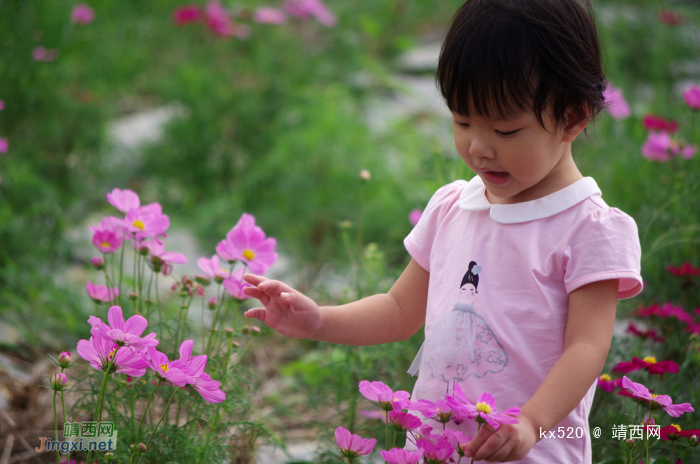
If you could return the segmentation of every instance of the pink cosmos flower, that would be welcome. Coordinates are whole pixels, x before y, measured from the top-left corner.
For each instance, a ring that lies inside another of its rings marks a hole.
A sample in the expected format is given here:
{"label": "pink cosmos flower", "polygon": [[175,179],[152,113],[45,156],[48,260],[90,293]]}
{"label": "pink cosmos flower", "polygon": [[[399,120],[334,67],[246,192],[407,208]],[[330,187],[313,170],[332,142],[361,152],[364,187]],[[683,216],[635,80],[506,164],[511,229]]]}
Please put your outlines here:
{"label": "pink cosmos flower", "polygon": [[180,359],[171,363],[171,367],[177,368],[181,370],[186,374],[193,377],[194,381],[190,382],[195,390],[209,403],[220,403],[226,399],[226,395],[220,388],[220,382],[212,379],[209,375],[204,372],[207,362],[207,355],[201,355],[193,357],[191,355],[194,343],[193,340],[185,340],[181,345],[179,349]]}
{"label": "pink cosmos flower", "polygon": [[93,368],[104,371],[107,367],[110,361],[114,358],[114,364],[109,373],[124,373],[132,377],[140,377],[145,374],[147,367],[146,362],[132,348],[124,346],[119,346],[112,341],[100,336],[91,336],[89,340],[79,340],[77,347],[77,352],[84,360],[88,361]]}
{"label": "pink cosmos flower", "polygon": [[164,235],[170,224],[168,216],[163,214],[161,205],[157,203],[153,203],[145,206],[130,209],[127,213],[123,223],[126,228],[129,232],[133,233],[138,241],[151,236]]}
{"label": "pink cosmos flower", "polygon": [[94,20],[95,14],[93,9],[89,5],[82,3],[75,6],[72,11],[71,16],[71,21],[76,24],[90,24]]}
{"label": "pink cosmos flower", "polygon": [[678,124],[676,121],[653,115],[647,115],[642,119],[642,124],[645,130],[650,131],[662,131],[671,133],[675,133],[678,129]]}
{"label": "pink cosmos flower", "polygon": [[603,374],[598,377],[597,384],[603,391],[611,392],[620,387],[621,379],[611,380],[611,377],[607,374]]}
{"label": "pink cosmos flower", "polygon": [[65,368],[69,367],[71,365],[72,361],[71,352],[67,352],[63,351],[65,352],[61,352],[58,358],[58,363],[60,367]]}
{"label": "pink cosmos flower", "polygon": [[656,342],[664,342],[664,338],[660,336],[656,330],[650,329],[642,331],[637,328],[633,323],[629,323],[628,328],[627,326],[626,332],[643,339],[650,339]]}
{"label": "pink cosmos flower", "polygon": [[183,25],[199,21],[202,17],[202,11],[200,7],[196,5],[191,5],[189,6],[179,7],[174,11],[173,16],[173,22],[178,26],[183,26]]}
{"label": "pink cosmos flower", "polygon": [[109,216],[101,219],[101,220],[98,226],[89,226],[90,232],[91,230],[93,234],[99,231],[108,231],[113,233],[118,236],[123,240],[125,238],[124,235],[126,231],[126,227],[123,220],[113,216]]}
{"label": "pink cosmos flower", "polygon": [[8,152],[9,144],[8,139],[6,138],[0,138],[0,153],[6,153]]}
{"label": "pink cosmos flower", "polygon": [[188,384],[193,384],[195,380],[194,376],[182,370],[182,363],[179,364],[171,363],[166,355],[158,351],[152,346],[148,346],[147,349],[139,352],[140,355],[147,365],[156,373],[158,377],[180,387],[182,387]]}
{"label": "pink cosmos flower", "polygon": [[700,265],[696,268],[689,262],[685,262],[679,267],[671,265],[667,265],[667,271],[676,276],[682,276],[686,275],[691,276],[700,276]]}
{"label": "pink cosmos flower", "polygon": [[401,411],[401,409],[407,408],[410,403],[410,394],[405,391],[393,391],[386,385],[378,381],[371,382],[364,380],[359,383],[359,390],[364,397],[371,401],[379,403],[380,407],[386,411]]}
{"label": "pink cosmos flower", "polygon": [[660,435],[661,439],[667,441],[669,440],[674,441],[680,438],[680,435],[677,433],[680,431],[680,427],[672,424],[673,425],[666,426],[660,429]]}
{"label": "pink cosmos flower", "polygon": [[151,333],[143,337],[141,335],[147,327],[148,322],[143,316],[135,315],[130,318],[125,322],[123,316],[121,307],[117,306],[112,306],[108,312],[108,321],[110,325],[104,324],[101,319],[91,315],[88,321],[92,327],[91,334],[95,337],[100,336],[120,345],[133,347],[136,351],[148,346],[155,346],[159,343],[155,338],[157,334]]}
{"label": "pink cosmos flower", "polygon": [[140,207],[140,198],[134,191],[127,189],[122,190],[115,187],[112,192],[107,194],[107,199],[109,203],[122,213],[126,214],[129,210]]}
{"label": "pink cosmos flower", "polygon": [[661,131],[662,132],[650,132],[647,139],[641,148],[642,154],[645,158],[652,160],[664,162],[671,159],[670,152],[672,144],[670,133]]}
{"label": "pink cosmos flower", "polygon": [[93,235],[92,243],[100,252],[105,253],[112,253],[119,249],[121,245],[122,241],[122,237],[118,235],[113,232],[106,230],[96,230]]}
{"label": "pink cosmos flower", "polygon": [[234,227],[228,232],[225,240],[223,240],[217,245],[216,250],[220,257],[230,262],[241,260],[246,264],[252,273],[263,275],[273,263],[276,261],[278,256],[274,251],[277,241],[273,238],[265,238],[265,234],[261,228],[255,225],[255,218],[251,215],[244,213]]}
{"label": "pink cosmos flower", "polygon": [[408,218],[411,225],[415,226],[418,222],[422,216],[422,210],[418,209],[413,209],[409,214]]}
{"label": "pink cosmos flower", "polygon": [[492,426],[497,431],[501,424],[516,424],[520,421],[514,417],[520,415],[520,409],[516,407],[510,408],[499,413],[495,412],[496,407],[495,400],[491,394],[484,392],[477,399],[476,404],[468,404],[465,406],[469,412],[473,414],[477,422],[485,422]]}
{"label": "pink cosmos flower", "polygon": [[336,25],[337,21],[336,17],[330,11],[325,4],[318,0],[285,0],[283,8],[288,14],[302,19],[306,19],[313,16],[321,23],[328,27],[332,27]]}
{"label": "pink cosmos flower", "polygon": [[419,451],[409,451],[404,449],[398,448],[394,448],[388,451],[381,450],[380,453],[381,457],[389,464],[417,464],[421,461],[422,455]]}
{"label": "pink cosmos flower", "polygon": [[604,96],[606,107],[606,109],[614,119],[624,119],[630,116],[631,112],[630,107],[623,95],[622,90],[608,83],[608,84],[604,92]]}
{"label": "pink cosmos flower", "polygon": [[454,408],[453,405],[445,400],[437,400],[435,403],[425,399],[421,399],[416,402],[411,402],[406,409],[415,410],[421,413],[423,416],[444,424],[456,418],[459,412],[458,408]]}
{"label": "pink cosmos flower", "polygon": [[678,13],[675,13],[669,10],[662,10],[659,14],[658,20],[666,25],[677,26],[683,23],[684,19],[682,15]]}
{"label": "pink cosmos flower", "polygon": [[417,429],[421,427],[422,423],[421,419],[416,416],[411,414],[393,410],[388,413],[389,419],[390,424],[394,427],[395,430],[404,432],[404,431]]}
{"label": "pink cosmos flower", "polygon": [[86,285],[86,289],[89,296],[97,303],[104,303],[109,302],[115,299],[119,294],[119,289],[115,287],[110,290],[107,286],[103,285],[95,285],[88,281]]}
{"label": "pink cosmos flower", "polygon": [[152,263],[154,259],[159,260],[163,263],[176,264],[182,264],[187,263],[187,259],[185,255],[181,253],[165,251],[165,243],[157,238],[152,238],[146,245],[148,248]]}
{"label": "pink cosmos flower", "polygon": [[234,298],[241,300],[245,300],[251,297],[242,292],[243,287],[252,286],[243,280],[243,276],[246,271],[242,268],[232,274],[223,281],[223,285],[226,291]]}
{"label": "pink cosmos flower", "polygon": [[386,414],[382,412],[372,409],[374,410],[361,410],[360,409],[359,414],[367,418],[372,419],[376,419],[380,420],[385,423],[386,421]]}
{"label": "pink cosmos flower", "polygon": [[466,408],[467,405],[472,405],[471,401],[466,398],[466,396],[458,383],[456,383],[453,389],[453,395],[445,395],[445,401],[450,407],[450,409],[454,411],[454,417],[451,419],[457,424],[459,424],[465,420],[469,419],[473,419],[476,417],[473,413],[471,409]]}
{"label": "pink cosmos flower", "polygon": [[253,21],[263,24],[279,25],[286,21],[286,14],[282,11],[274,8],[268,7],[259,7],[255,12],[253,16]]}
{"label": "pink cosmos flower", "polygon": [[452,457],[455,453],[455,449],[450,441],[443,437],[434,443],[422,438],[418,438],[416,445],[426,459],[430,461],[435,461],[442,462]]}
{"label": "pink cosmos flower", "polygon": [[230,272],[222,267],[219,256],[218,255],[214,255],[209,259],[203,257],[198,259],[197,263],[199,267],[206,275],[220,283],[225,279],[230,276]]}
{"label": "pink cosmos flower", "polygon": [[346,429],[341,426],[336,429],[335,432],[336,441],[344,456],[350,459],[353,459],[359,456],[367,455],[371,453],[376,443],[377,439],[363,439],[358,435],[352,434]]}
{"label": "pink cosmos flower", "polygon": [[686,103],[692,110],[696,111],[700,110],[700,86],[693,84],[687,90],[683,92],[683,97]]}
{"label": "pink cosmos flower", "polygon": [[37,61],[50,62],[56,60],[58,56],[58,52],[54,49],[47,49],[43,46],[39,46],[33,49],[32,55],[34,60]]}
{"label": "pink cosmos flower", "polygon": [[444,432],[445,436],[455,449],[460,456],[464,456],[464,447],[472,441],[472,437],[468,437],[459,431],[453,431],[445,428]]}
{"label": "pink cosmos flower", "polygon": [[204,21],[211,32],[222,38],[233,36],[243,39],[247,38],[250,34],[250,27],[234,23],[229,16],[228,12],[219,0],[208,1],[205,8],[204,17]]}
{"label": "pink cosmos flower", "polygon": [[678,373],[679,367],[674,361],[665,361],[657,362],[655,357],[648,357],[641,359],[633,356],[633,360],[630,362],[619,362],[612,370],[613,372],[624,373],[645,369],[652,375],[658,375],[663,376],[664,373]]}
{"label": "pink cosmos flower", "polygon": [[623,376],[622,381],[622,386],[630,391],[634,397],[643,399],[653,403],[653,406],[663,408],[667,413],[673,417],[678,417],[685,412],[693,412],[694,410],[689,403],[673,404],[669,395],[654,395],[650,393],[648,389],[644,386],[642,384],[630,381],[626,376]]}

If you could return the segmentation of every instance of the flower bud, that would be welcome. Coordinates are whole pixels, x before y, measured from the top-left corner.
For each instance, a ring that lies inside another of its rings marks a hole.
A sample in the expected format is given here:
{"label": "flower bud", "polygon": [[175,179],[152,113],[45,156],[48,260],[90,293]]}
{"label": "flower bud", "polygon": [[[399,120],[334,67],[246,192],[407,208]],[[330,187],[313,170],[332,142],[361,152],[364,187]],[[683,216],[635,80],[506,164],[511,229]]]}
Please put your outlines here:
{"label": "flower bud", "polygon": [[67,383],[67,378],[65,374],[64,373],[60,373],[54,375],[51,380],[51,388],[57,391],[63,390],[63,389]]}
{"label": "flower bud", "polygon": [[128,296],[128,299],[132,301],[136,301],[139,297],[139,294],[135,292],[130,292]]}
{"label": "flower bud", "polygon": [[163,266],[165,263],[161,258],[154,256],[152,256],[150,260],[152,267],[154,272],[158,273],[162,271]]}
{"label": "flower bud", "polygon": [[202,297],[206,296],[205,295],[204,287],[202,285],[198,285],[197,288],[196,292],[197,296]]}
{"label": "flower bud", "polygon": [[628,449],[629,449],[633,448],[635,444],[635,440],[633,439],[627,439],[625,442]]}
{"label": "flower bud", "polygon": [[252,336],[256,336],[260,334],[261,330],[259,327],[255,326],[251,326],[250,329],[251,334]]}
{"label": "flower bud", "polygon": [[689,438],[689,442],[690,446],[695,447],[699,444],[698,443],[699,439],[697,435],[693,435]]}
{"label": "flower bud", "polygon": [[98,270],[102,270],[105,266],[105,262],[103,258],[101,257],[92,257],[90,261],[94,269]]}
{"label": "flower bud", "polygon": [[72,361],[70,352],[66,352],[64,351],[59,355],[58,360],[59,367],[66,368],[70,366]]}
{"label": "flower bud", "polygon": [[195,274],[195,281],[205,287],[209,286],[211,282],[211,278],[207,276],[199,274]]}
{"label": "flower bud", "polygon": [[228,327],[224,329],[226,333],[226,335],[230,337],[234,335],[234,329]]}
{"label": "flower bud", "polygon": [[191,293],[187,290],[183,290],[181,291],[180,292],[180,296],[181,298],[185,298],[189,296],[190,294]]}
{"label": "flower bud", "polygon": [[218,333],[218,329],[216,328],[212,328],[211,327],[210,332],[214,333]]}
{"label": "flower bud", "polygon": [[150,250],[148,246],[144,245],[139,245],[138,249],[138,253],[142,255],[142,256],[146,256],[149,254]]}
{"label": "flower bud", "polygon": [[251,327],[249,326],[244,326],[241,331],[243,335],[249,335],[251,332]]}
{"label": "flower bud", "polygon": [[370,180],[371,178],[371,173],[366,169],[362,169],[359,174],[359,176],[360,180],[366,182]]}
{"label": "flower bud", "polygon": [[237,348],[241,345],[238,342],[234,341],[233,340],[232,345],[235,348]]}
{"label": "flower bud", "polygon": [[651,418],[647,418],[643,419],[642,423],[644,426],[655,425],[655,421],[654,421],[653,417],[649,417]]}
{"label": "flower bud", "polygon": [[172,264],[166,262],[166,263],[163,264],[162,271],[163,276],[165,276],[166,277],[171,275],[173,270],[173,268]]}
{"label": "flower bud", "polygon": [[139,452],[143,454],[144,453],[147,451],[147,448],[145,444],[144,443],[140,443],[139,442],[138,447]]}
{"label": "flower bud", "polygon": [[178,283],[174,283],[171,287],[171,291],[173,291],[173,292],[178,290],[179,286],[179,284]]}
{"label": "flower bud", "polygon": [[136,450],[136,446],[135,444],[131,444],[130,447],[130,452],[133,454]]}
{"label": "flower bud", "polygon": [[212,310],[216,309],[217,305],[217,299],[214,297],[212,297],[207,303],[207,305],[208,309]]}
{"label": "flower bud", "polygon": [[104,454],[104,458],[109,462],[113,461],[114,459],[114,453],[112,452],[108,452]]}

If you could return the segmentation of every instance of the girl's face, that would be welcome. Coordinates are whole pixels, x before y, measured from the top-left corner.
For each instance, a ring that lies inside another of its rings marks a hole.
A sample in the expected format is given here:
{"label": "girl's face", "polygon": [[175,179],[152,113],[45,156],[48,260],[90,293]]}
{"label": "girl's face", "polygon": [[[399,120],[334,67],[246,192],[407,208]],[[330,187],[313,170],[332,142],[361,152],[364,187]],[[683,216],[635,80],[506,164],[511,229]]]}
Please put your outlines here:
{"label": "girl's face", "polygon": [[[571,156],[571,143],[586,126],[586,122],[570,125],[565,128],[558,124],[547,110],[543,115],[543,121],[551,133],[544,129],[533,113],[524,113],[508,119],[493,117],[486,118],[477,116],[465,117],[453,112],[453,131],[456,148],[464,161],[483,180],[488,200],[493,204],[510,204],[534,200],[550,194],[565,187],[582,178]],[[471,114],[476,114],[470,109]]]}

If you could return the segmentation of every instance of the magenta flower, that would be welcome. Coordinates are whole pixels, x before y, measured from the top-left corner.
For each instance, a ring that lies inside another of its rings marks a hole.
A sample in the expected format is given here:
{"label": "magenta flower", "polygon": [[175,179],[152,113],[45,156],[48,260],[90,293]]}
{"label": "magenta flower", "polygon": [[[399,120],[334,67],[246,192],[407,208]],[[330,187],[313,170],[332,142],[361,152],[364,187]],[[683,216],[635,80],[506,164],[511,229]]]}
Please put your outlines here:
{"label": "magenta flower", "polygon": [[202,11],[200,7],[196,5],[191,5],[177,8],[173,14],[173,22],[178,26],[183,26],[183,25],[199,21],[202,17]]}
{"label": "magenta flower", "polygon": [[165,246],[164,242],[156,238],[152,238],[146,245],[148,248],[152,264],[156,267],[164,263],[173,264],[183,264],[188,262],[186,256],[181,253],[165,251]]}
{"label": "magenta flower", "polygon": [[63,390],[67,383],[67,378],[66,374],[62,373],[57,373],[59,374],[56,374],[51,378],[50,385],[52,389],[58,391]]}
{"label": "magenta flower", "polygon": [[4,110],[5,104],[3,100],[0,100],[0,111]]}
{"label": "magenta flower", "polygon": [[121,245],[122,241],[122,236],[118,235],[111,231],[105,230],[96,230],[93,235],[92,243],[100,252],[105,253],[112,253],[119,249]]}
{"label": "magenta flower", "polygon": [[689,403],[673,404],[669,395],[661,395],[651,394],[647,388],[641,384],[630,381],[626,376],[623,376],[622,381],[622,386],[630,391],[634,397],[644,399],[651,402],[653,408],[663,408],[667,413],[673,417],[678,417],[685,412],[693,412],[694,410]]}
{"label": "magenta flower", "polygon": [[211,32],[220,37],[224,38],[234,36],[243,39],[247,38],[250,34],[250,27],[234,23],[229,16],[228,12],[219,0],[213,0],[206,3],[204,15],[204,22]]}
{"label": "magenta flower", "polygon": [[677,26],[683,23],[684,19],[682,15],[669,10],[662,10],[659,14],[658,18],[661,23],[672,26]]}
{"label": "magenta flower", "polygon": [[171,363],[166,355],[158,351],[152,346],[148,346],[146,350],[140,351],[139,354],[146,363],[156,374],[160,380],[167,381],[179,387],[182,387],[188,384],[193,384],[195,381],[194,375],[189,372],[184,372],[181,368],[183,367],[182,363]]}
{"label": "magenta flower", "polygon": [[50,62],[56,60],[58,56],[58,52],[54,49],[47,49],[43,46],[39,46],[33,49],[32,55],[34,60],[37,61]]}
{"label": "magenta flower", "polygon": [[265,238],[265,234],[261,228],[255,225],[255,218],[251,215],[244,213],[241,217],[236,225],[228,232],[225,240],[223,240],[217,245],[216,250],[220,257],[230,262],[241,260],[246,264],[252,273],[263,275],[273,263],[276,261],[278,256],[274,251],[277,241],[273,238]]}
{"label": "magenta flower", "polygon": [[411,402],[407,409],[419,411],[423,416],[444,424],[458,417],[459,413],[459,408],[455,408],[445,400],[437,400],[435,403],[425,399],[421,399],[416,402]]}
{"label": "magenta flower", "polygon": [[676,276],[700,276],[700,266],[695,267],[689,262],[685,262],[679,267],[674,266],[669,264],[667,267],[668,272]]}
{"label": "magenta flower", "polygon": [[243,280],[243,277],[245,270],[242,268],[232,274],[223,281],[223,285],[226,291],[234,298],[241,300],[245,300],[251,298],[243,292],[243,288],[251,285]]}
{"label": "magenta flower", "polygon": [[253,16],[253,21],[263,24],[279,25],[286,21],[286,16],[284,12],[280,10],[274,8],[268,7],[259,7],[255,12]]}
{"label": "magenta flower", "polygon": [[650,329],[642,331],[637,328],[633,323],[629,323],[628,328],[627,326],[626,332],[643,339],[650,339],[656,342],[663,342],[664,338],[660,336],[656,330]]}
{"label": "magenta flower", "polygon": [[492,426],[497,431],[501,424],[516,424],[520,421],[514,417],[520,415],[520,409],[516,407],[510,408],[499,413],[495,412],[496,407],[495,400],[491,394],[484,392],[477,399],[477,403],[472,405],[468,404],[465,406],[475,418],[477,422],[486,423]]}
{"label": "magenta flower", "polygon": [[390,424],[394,427],[395,430],[404,432],[408,430],[412,430],[417,429],[421,427],[422,423],[421,419],[414,415],[394,410],[388,413],[389,419]]}
{"label": "magenta flower", "polygon": [[422,210],[418,209],[413,209],[409,214],[408,218],[411,225],[415,226],[418,222],[422,216]]}
{"label": "magenta flower", "polygon": [[419,451],[409,451],[404,449],[398,448],[394,448],[388,451],[381,450],[380,453],[381,457],[389,464],[417,464],[421,461],[422,455]]}
{"label": "magenta flower", "polygon": [[95,15],[94,11],[88,4],[82,3],[75,6],[72,11],[71,16],[71,21],[76,24],[87,24],[91,23],[94,19]]}
{"label": "magenta flower", "polygon": [[601,389],[607,392],[611,392],[620,387],[621,379],[612,380],[609,374],[603,374],[598,377],[597,384]]}
{"label": "magenta flower", "polygon": [[103,303],[111,301],[115,299],[119,294],[119,289],[115,287],[111,289],[104,285],[95,285],[88,281],[86,284],[86,288],[87,292],[91,299],[97,303]]}
{"label": "magenta flower", "polygon": [[7,153],[9,148],[9,143],[7,138],[0,138],[0,153]]}
{"label": "magenta flower", "polygon": [[444,432],[445,436],[455,449],[460,456],[464,456],[464,447],[472,441],[472,437],[468,437],[459,431],[453,431],[445,428]]}
{"label": "magenta flower", "polygon": [[613,372],[626,373],[638,370],[645,369],[652,375],[658,375],[663,376],[664,373],[679,373],[679,367],[674,361],[663,361],[657,362],[655,357],[648,357],[641,359],[633,356],[633,360],[630,362],[619,362],[612,370]]}
{"label": "magenta flower", "polygon": [[642,119],[642,124],[645,130],[650,131],[662,131],[671,133],[675,133],[678,129],[678,124],[676,121],[653,115],[647,115]]}
{"label": "magenta flower", "polygon": [[72,362],[71,354],[72,353],[68,352],[63,351],[65,352],[61,352],[58,358],[58,363],[60,367],[65,368],[69,367]]}
{"label": "magenta flower", "polygon": [[455,449],[450,441],[442,437],[434,443],[419,437],[416,444],[426,460],[431,461],[444,462],[455,454]]}
{"label": "magenta flower", "polygon": [[122,238],[123,240],[126,229],[125,225],[123,220],[113,216],[103,217],[98,226],[89,226],[89,230],[93,232],[93,234],[99,231],[109,231]]}
{"label": "magenta flower", "polygon": [[381,382],[375,381],[371,382],[364,380],[359,383],[359,389],[362,395],[369,400],[378,403],[383,410],[388,411],[401,411],[401,409],[407,408],[410,403],[410,394],[405,391],[393,391],[386,385]]}
{"label": "magenta flower", "polygon": [[179,349],[180,359],[171,363],[171,367],[182,370],[185,374],[193,378],[194,382],[187,382],[192,384],[194,389],[209,403],[220,403],[226,399],[226,395],[220,388],[220,382],[211,379],[209,375],[204,372],[207,362],[207,355],[202,355],[191,357],[194,342],[191,340],[185,340],[181,345]]}
{"label": "magenta flower", "polygon": [[641,148],[642,154],[645,158],[652,160],[664,162],[671,159],[670,152],[672,141],[670,134],[662,131],[663,132],[650,132],[647,139]]}
{"label": "magenta flower", "polygon": [[377,439],[363,439],[358,435],[352,434],[346,429],[341,426],[336,429],[335,432],[336,441],[344,456],[350,459],[353,459],[359,456],[367,455],[371,453],[376,443]]}
{"label": "magenta flower", "polygon": [[624,119],[630,116],[631,112],[630,107],[623,95],[622,90],[608,83],[608,84],[604,92],[604,96],[606,107],[606,109],[614,119]]}
{"label": "magenta flower", "polygon": [[147,327],[148,322],[143,316],[135,315],[130,318],[125,322],[123,316],[121,307],[117,306],[112,306],[108,312],[108,321],[110,325],[104,324],[101,319],[91,315],[87,322],[92,325],[91,334],[95,337],[101,336],[121,346],[129,346],[136,350],[140,350],[149,346],[155,346],[159,343],[155,338],[157,334],[151,333],[143,337],[141,335]]}
{"label": "magenta flower", "polygon": [[683,97],[686,103],[692,110],[696,111],[700,110],[700,86],[693,84],[687,90],[683,92]]}
{"label": "magenta flower", "polygon": [[211,259],[208,259],[203,257],[198,259],[197,263],[199,267],[206,275],[220,283],[225,279],[230,276],[230,272],[223,268],[221,265],[220,259],[218,255],[213,255]]}
{"label": "magenta flower", "polygon": [[140,377],[144,375],[148,366],[143,359],[132,348],[118,345],[112,341],[100,336],[91,336],[89,340],[80,340],[77,345],[77,351],[79,356],[90,363],[93,368],[103,371],[106,370],[110,361],[115,360],[109,373],[123,373],[132,377]]}
{"label": "magenta flower", "polygon": [[451,419],[457,424],[459,424],[465,420],[469,419],[473,419],[476,417],[471,409],[466,408],[467,404],[473,406],[472,402],[466,398],[466,396],[458,383],[456,383],[453,389],[453,395],[445,395],[445,401],[454,413],[454,417]]}
{"label": "magenta flower", "polygon": [[332,27],[336,25],[337,21],[336,17],[330,11],[320,0],[285,0],[283,8],[288,14],[302,19],[306,19],[314,16],[319,22],[328,27]]}
{"label": "magenta flower", "polygon": [[136,239],[139,240],[152,236],[163,235],[170,225],[169,219],[167,215],[162,214],[162,206],[156,202],[145,206],[130,209],[127,213],[123,223],[127,230],[135,235]]}
{"label": "magenta flower", "polygon": [[122,190],[115,187],[112,192],[107,194],[107,199],[109,203],[121,212],[125,214],[129,212],[129,210],[140,207],[140,198],[134,191],[127,189]]}

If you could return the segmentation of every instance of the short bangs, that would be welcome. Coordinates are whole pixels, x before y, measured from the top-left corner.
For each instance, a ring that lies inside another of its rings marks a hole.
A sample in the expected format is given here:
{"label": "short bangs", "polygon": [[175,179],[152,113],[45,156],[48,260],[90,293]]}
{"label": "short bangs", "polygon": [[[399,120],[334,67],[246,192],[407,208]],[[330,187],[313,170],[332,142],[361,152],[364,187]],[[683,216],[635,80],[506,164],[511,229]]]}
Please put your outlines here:
{"label": "short bangs", "polygon": [[587,0],[584,7],[576,0],[468,0],[456,14],[442,46],[436,77],[437,84],[450,110],[468,117],[473,110],[478,116],[507,118],[525,112],[533,112],[544,128],[543,113],[548,106],[558,124],[566,123],[568,111],[573,111],[577,117],[591,119],[604,107],[605,79],[601,64],[600,49],[590,4]]}

